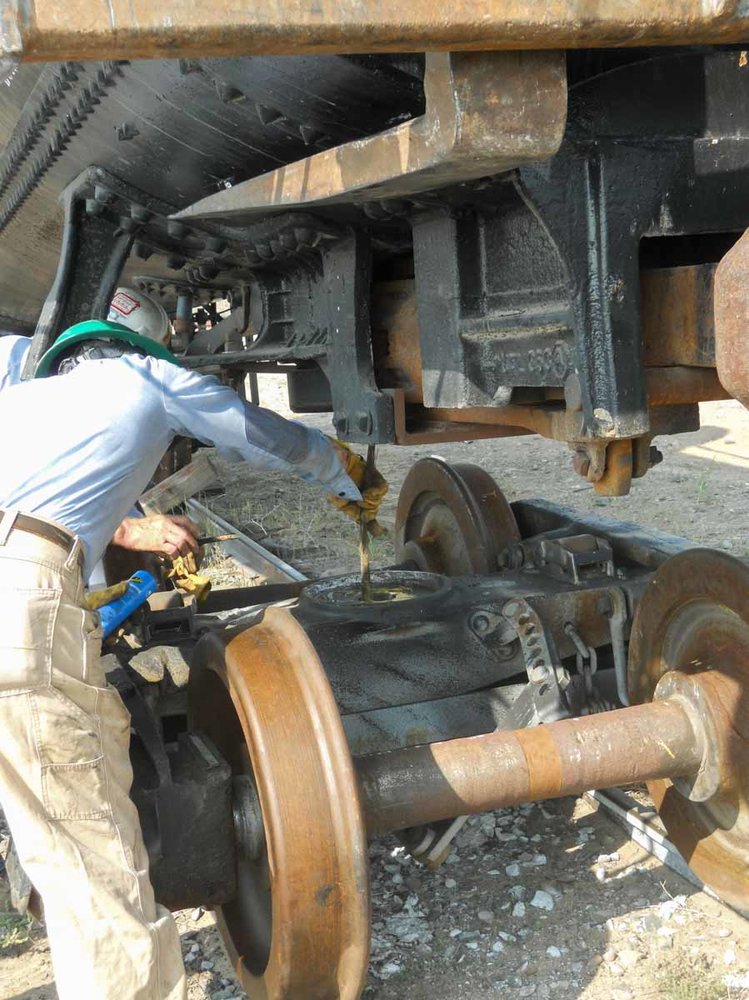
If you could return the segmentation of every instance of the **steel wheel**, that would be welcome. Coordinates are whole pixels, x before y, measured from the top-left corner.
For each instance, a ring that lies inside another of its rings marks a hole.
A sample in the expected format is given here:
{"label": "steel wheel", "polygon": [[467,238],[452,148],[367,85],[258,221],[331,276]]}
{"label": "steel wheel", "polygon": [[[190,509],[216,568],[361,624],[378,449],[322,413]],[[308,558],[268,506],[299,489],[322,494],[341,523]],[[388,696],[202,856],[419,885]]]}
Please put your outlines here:
{"label": "steel wheel", "polygon": [[[651,701],[658,681],[670,670],[677,681],[699,688],[701,710],[710,731],[717,765],[692,785],[664,780],[649,783],[649,790],[669,835],[697,875],[727,902],[744,911],[749,910],[749,566],[732,557],[718,551],[695,549],[677,555],[662,565],[644,594],[633,623],[629,657],[629,687],[633,704]],[[670,677],[660,682],[668,686]]]}
{"label": "steel wheel", "polygon": [[428,457],[415,463],[404,481],[399,497],[396,515],[396,556],[399,562],[411,561],[422,571],[450,575],[482,575],[497,571],[497,556],[508,545],[520,540],[517,523],[508,502],[492,477],[479,467],[468,463],[449,464],[437,457]]}
{"label": "steel wheel", "polygon": [[229,762],[235,775],[235,829],[237,833],[238,896],[217,912],[218,925],[237,974],[252,1000],[356,1000],[361,992],[368,965],[369,933],[368,876],[366,841],[354,771],[337,708],[316,653],[298,624],[283,608],[269,608],[260,623],[240,632],[209,635],[199,644],[189,690],[190,727],[205,733]]}

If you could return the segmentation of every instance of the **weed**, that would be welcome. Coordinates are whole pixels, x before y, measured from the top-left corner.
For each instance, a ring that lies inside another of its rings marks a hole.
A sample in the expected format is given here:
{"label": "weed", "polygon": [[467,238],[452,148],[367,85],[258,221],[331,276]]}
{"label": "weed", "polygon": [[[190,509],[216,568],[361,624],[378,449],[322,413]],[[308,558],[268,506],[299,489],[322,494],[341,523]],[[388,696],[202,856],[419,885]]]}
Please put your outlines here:
{"label": "weed", "polygon": [[711,484],[711,480],[715,472],[715,459],[712,459],[710,463],[703,472],[700,473],[696,483],[696,488],[699,499],[707,499],[708,493],[708,489]]}
{"label": "weed", "polygon": [[705,474],[701,474],[697,481],[697,492],[700,497],[704,497],[708,487],[709,479]]}
{"label": "weed", "polygon": [[0,913],[0,952],[12,950],[30,941],[32,918],[28,914],[23,916],[13,913]]}

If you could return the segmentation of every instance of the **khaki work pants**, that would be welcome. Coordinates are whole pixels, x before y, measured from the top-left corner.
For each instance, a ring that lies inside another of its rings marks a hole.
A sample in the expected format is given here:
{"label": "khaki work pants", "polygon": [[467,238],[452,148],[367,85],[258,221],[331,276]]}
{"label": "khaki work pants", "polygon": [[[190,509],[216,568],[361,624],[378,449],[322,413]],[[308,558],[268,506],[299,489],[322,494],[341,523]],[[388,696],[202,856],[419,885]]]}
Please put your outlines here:
{"label": "khaki work pants", "polygon": [[11,530],[6,538],[0,521],[0,800],[23,866],[42,899],[59,998],[63,1000],[175,1000],[186,996],[185,978],[177,927],[170,913],[155,903],[137,811],[129,796],[132,774],[129,759],[129,716],[117,692],[106,684],[100,656],[100,635],[94,616],[84,608],[84,592],[78,560],[79,541],[69,555],[62,547],[26,532]]}

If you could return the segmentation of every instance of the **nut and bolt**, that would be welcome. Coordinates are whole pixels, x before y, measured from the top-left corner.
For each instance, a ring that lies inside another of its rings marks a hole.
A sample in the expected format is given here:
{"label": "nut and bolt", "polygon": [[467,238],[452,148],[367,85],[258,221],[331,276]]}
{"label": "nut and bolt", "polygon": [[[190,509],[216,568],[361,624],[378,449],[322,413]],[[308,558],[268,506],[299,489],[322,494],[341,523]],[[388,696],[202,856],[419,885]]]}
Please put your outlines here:
{"label": "nut and bolt", "polygon": [[486,634],[491,628],[491,622],[488,616],[482,612],[478,612],[472,616],[470,624],[472,629],[479,634]]}

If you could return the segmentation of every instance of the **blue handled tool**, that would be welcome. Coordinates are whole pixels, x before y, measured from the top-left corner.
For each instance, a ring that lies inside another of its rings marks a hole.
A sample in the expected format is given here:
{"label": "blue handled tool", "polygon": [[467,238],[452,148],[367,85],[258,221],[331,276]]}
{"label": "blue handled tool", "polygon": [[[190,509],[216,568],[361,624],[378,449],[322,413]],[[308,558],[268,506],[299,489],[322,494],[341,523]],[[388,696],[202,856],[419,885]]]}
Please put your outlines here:
{"label": "blue handled tool", "polygon": [[146,570],[139,570],[129,579],[127,589],[123,595],[110,603],[102,606],[98,610],[102,628],[102,638],[106,637],[120,624],[125,620],[158,589],[158,583],[154,576]]}

